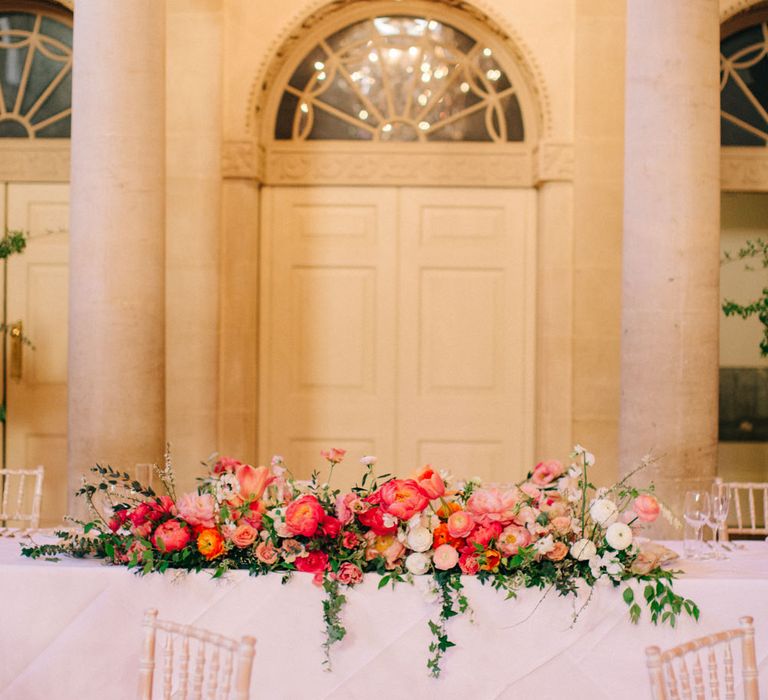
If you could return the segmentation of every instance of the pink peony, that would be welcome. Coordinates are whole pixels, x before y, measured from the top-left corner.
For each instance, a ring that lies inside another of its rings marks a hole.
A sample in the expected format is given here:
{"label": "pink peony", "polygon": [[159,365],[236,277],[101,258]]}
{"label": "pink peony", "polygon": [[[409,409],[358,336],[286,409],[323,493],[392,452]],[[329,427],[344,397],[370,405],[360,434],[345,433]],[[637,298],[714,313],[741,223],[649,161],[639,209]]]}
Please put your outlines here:
{"label": "pink peony", "polygon": [[289,532],[294,535],[302,535],[308,537],[312,537],[325,517],[325,513],[317,499],[314,495],[307,494],[298,498],[288,505],[285,515],[285,523]]}
{"label": "pink peony", "polygon": [[477,556],[475,552],[466,549],[461,555],[459,559],[459,566],[463,574],[468,575],[476,575],[479,569],[479,564]]}
{"label": "pink peony", "polygon": [[346,450],[338,448],[332,448],[329,450],[324,450],[320,453],[323,458],[327,460],[333,464],[336,464],[342,461],[346,453]]}
{"label": "pink peony", "polygon": [[474,516],[475,521],[481,524],[486,524],[492,522],[508,523],[513,519],[518,498],[514,489],[502,493],[497,489],[480,489],[472,494],[468,500],[466,509]]}
{"label": "pink peony", "polygon": [[429,503],[428,497],[421,489],[416,481],[412,479],[393,479],[381,487],[380,491],[381,499],[381,507],[387,512],[403,521],[408,520],[425,509]]}
{"label": "pink peony", "polygon": [[240,485],[240,497],[246,501],[250,501],[260,499],[263,495],[267,487],[277,478],[271,474],[269,469],[263,465],[256,468],[246,464],[241,464],[235,469],[235,473]]}
{"label": "pink peony", "polygon": [[477,525],[466,539],[468,545],[479,545],[486,549],[492,540],[497,540],[501,534],[502,530],[502,525],[498,522],[493,521],[486,525]]}
{"label": "pink peony", "polygon": [[656,520],[660,512],[660,504],[654,496],[647,494],[642,494],[637,497],[633,504],[633,509],[639,519],[644,522],[652,522]]}
{"label": "pink peony", "polygon": [[255,549],[255,555],[259,561],[265,564],[270,565],[274,564],[278,558],[278,553],[271,542],[260,542]]}
{"label": "pink peony", "polygon": [[327,554],[317,550],[307,552],[305,556],[298,557],[295,562],[296,569],[301,572],[314,574],[321,573],[327,568],[329,558]]}
{"label": "pink peony", "polygon": [[360,568],[351,562],[345,562],[333,576],[338,582],[347,585],[354,585],[360,583],[363,578],[363,574]]}
{"label": "pink peony", "polygon": [[171,519],[163,523],[157,527],[152,537],[152,543],[158,550],[168,552],[174,552],[183,549],[189,542],[191,538],[191,534],[189,528],[186,523],[175,519]]}
{"label": "pink peony", "polygon": [[549,460],[538,463],[534,469],[531,477],[531,481],[538,486],[546,486],[564,473],[564,468],[561,462],[557,460]]}
{"label": "pink peony", "polygon": [[531,541],[531,536],[529,532],[526,528],[515,525],[509,525],[501,532],[498,538],[498,545],[500,550],[504,555],[509,556],[516,554],[520,548],[529,545]]}
{"label": "pink peony", "polygon": [[215,514],[216,506],[214,498],[211,494],[204,494],[200,495],[193,493],[186,493],[178,500],[178,509],[180,517],[193,526],[198,526],[204,528],[212,528],[215,524]]}
{"label": "pink peony", "polygon": [[465,511],[456,511],[449,516],[447,523],[448,531],[451,537],[458,538],[463,538],[468,536],[474,528],[475,523],[472,515]]}
{"label": "pink peony", "polygon": [[231,540],[234,545],[240,548],[244,548],[253,544],[257,536],[257,530],[248,523],[246,522],[241,522],[234,530],[230,537]]}
{"label": "pink peony", "polygon": [[436,568],[442,570],[447,570],[451,569],[459,563],[459,553],[455,548],[448,544],[445,544],[438,547],[433,554],[433,563]]}
{"label": "pink peony", "polygon": [[435,472],[428,464],[418,472],[413,478],[429,499],[436,499],[442,497],[445,493],[445,485],[442,478],[439,473]]}

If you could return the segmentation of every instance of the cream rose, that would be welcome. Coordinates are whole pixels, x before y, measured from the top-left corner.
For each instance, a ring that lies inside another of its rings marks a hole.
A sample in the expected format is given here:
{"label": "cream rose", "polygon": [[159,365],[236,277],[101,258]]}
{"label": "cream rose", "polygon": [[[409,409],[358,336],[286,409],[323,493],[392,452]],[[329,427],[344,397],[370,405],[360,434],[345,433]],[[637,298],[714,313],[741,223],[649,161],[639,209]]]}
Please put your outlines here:
{"label": "cream rose", "polygon": [[407,534],[406,541],[408,548],[417,553],[425,552],[431,548],[433,541],[433,536],[428,528],[418,525],[411,528]]}
{"label": "cream rose", "polygon": [[430,564],[430,558],[427,554],[420,552],[414,552],[405,558],[405,567],[412,575],[423,575],[429,570]]}

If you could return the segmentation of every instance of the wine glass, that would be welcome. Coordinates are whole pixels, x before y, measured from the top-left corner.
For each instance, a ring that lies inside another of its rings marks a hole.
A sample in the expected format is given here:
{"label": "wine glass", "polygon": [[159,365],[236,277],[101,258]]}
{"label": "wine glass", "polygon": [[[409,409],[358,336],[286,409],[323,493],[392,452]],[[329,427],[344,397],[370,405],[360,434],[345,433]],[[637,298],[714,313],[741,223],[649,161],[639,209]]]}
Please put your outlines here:
{"label": "wine glass", "polygon": [[[721,533],[728,515],[730,500],[730,491],[726,484],[716,481],[711,488],[710,501],[710,522],[715,524],[712,526],[715,536],[715,558],[720,559],[724,559],[728,557],[722,552],[725,548],[722,542]],[[719,541],[720,549],[716,548]]]}
{"label": "wine glass", "polygon": [[702,535],[702,528],[709,518],[710,512],[710,503],[709,494],[704,491],[688,491],[685,493],[684,506],[684,520],[694,529],[697,543],[697,552],[692,553],[691,558],[698,559],[704,558],[702,551],[703,546]]}

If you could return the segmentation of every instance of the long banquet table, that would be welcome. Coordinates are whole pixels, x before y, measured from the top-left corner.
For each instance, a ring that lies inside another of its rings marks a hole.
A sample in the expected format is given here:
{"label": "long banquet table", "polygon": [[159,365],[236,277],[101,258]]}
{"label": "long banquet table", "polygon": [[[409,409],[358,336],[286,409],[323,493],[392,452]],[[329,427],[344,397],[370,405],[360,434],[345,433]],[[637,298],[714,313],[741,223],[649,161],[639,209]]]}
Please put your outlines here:
{"label": "long banquet table", "polygon": [[451,619],[448,634],[457,645],[445,654],[441,679],[429,678],[426,667],[430,637],[427,621],[438,613],[422,582],[377,590],[378,578],[373,576],[349,592],[343,615],[348,636],[332,649],[333,671],[322,670],[322,591],[312,585],[310,575],[299,574],[283,586],[279,576],[249,577],[246,572],[230,572],[224,580],[213,580],[209,573],[138,576],[125,569],[90,560],[33,561],[19,557],[19,540],[0,538],[0,697],[4,700],[135,698],[143,609],[157,606],[161,617],[202,626],[233,637],[250,634],[258,638],[251,696],[262,699],[332,698],[336,700],[387,698],[559,699],[650,698],[643,651],[651,643],[667,647],[700,635],[737,625],[739,616],[754,615],[761,691],[768,698],[768,543],[752,541],[723,561],[676,562],[685,572],[674,589],[698,602],[703,613],[699,624],[684,618],[676,629],[654,627],[645,617],[636,627],[629,622],[623,597],[607,584],[599,586],[574,626],[571,622],[575,601],[529,590],[512,600],[466,576],[463,583],[475,614]]}

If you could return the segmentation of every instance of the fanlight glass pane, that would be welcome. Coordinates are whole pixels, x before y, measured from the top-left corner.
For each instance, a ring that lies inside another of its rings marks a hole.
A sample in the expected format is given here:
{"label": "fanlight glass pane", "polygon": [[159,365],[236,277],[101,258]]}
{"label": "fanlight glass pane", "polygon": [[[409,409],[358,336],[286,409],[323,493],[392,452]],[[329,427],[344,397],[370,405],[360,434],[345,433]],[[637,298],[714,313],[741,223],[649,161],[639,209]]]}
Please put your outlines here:
{"label": "fanlight glass pane", "polygon": [[69,138],[71,122],[72,27],[65,20],[42,12],[3,12],[0,7],[0,137],[21,138]]}
{"label": "fanlight glass pane", "polygon": [[274,135],[277,140],[361,140],[378,141],[507,142],[525,140],[522,112],[512,83],[491,49],[454,27],[435,19],[407,16],[379,16],[350,25],[319,42],[301,62],[290,78],[279,107]]}
{"label": "fanlight glass pane", "polygon": [[768,23],[762,23],[740,31],[721,41],[721,144],[732,146],[768,146]]}

